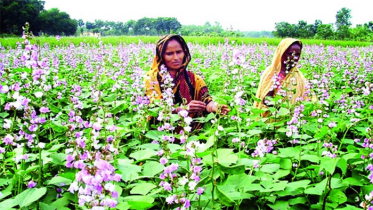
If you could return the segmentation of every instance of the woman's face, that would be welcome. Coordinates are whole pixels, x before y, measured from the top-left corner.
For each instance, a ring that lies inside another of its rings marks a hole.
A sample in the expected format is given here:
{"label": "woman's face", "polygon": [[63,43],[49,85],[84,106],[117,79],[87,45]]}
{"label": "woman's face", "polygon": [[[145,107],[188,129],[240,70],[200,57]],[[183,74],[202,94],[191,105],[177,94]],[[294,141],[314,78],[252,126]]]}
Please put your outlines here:
{"label": "woman's face", "polygon": [[289,65],[291,68],[295,66],[298,62],[300,57],[301,49],[300,45],[298,43],[294,43],[286,50],[282,57],[282,64]]}
{"label": "woman's face", "polygon": [[163,59],[164,63],[168,69],[168,70],[175,71],[179,70],[180,69],[182,65],[184,60],[185,54],[180,43],[178,41],[174,40],[169,40],[167,46],[163,55]]}

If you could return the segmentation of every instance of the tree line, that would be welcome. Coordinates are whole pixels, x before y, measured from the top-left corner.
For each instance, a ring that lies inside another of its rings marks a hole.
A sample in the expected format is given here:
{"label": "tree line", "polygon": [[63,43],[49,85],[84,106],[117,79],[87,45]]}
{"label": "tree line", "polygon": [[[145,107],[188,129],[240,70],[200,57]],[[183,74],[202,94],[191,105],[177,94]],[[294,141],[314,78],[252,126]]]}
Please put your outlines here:
{"label": "tree line", "polygon": [[67,13],[55,8],[44,10],[44,1],[40,0],[0,0],[0,36],[17,36],[21,35],[23,31],[22,26],[28,21],[30,25],[30,30],[35,35],[80,35],[88,33],[98,33],[103,36],[138,35],[153,36],[157,36],[168,33],[176,33],[188,36],[209,36],[232,37],[290,37],[314,39],[348,40],[365,41],[373,41],[373,21],[363,24],[358,25],[354,28],[351,27],[351,10],[347,8],[343,8],[337,12],[335,24],[325,24],[320,20],[315,20],[314,24],[309,24],[305,21],[301,20],[296,24],[291,24],[287,22],[283,22],[275,23],[275,31],[271,32],[267,31],[255,32],[243,32],[236,30],[232,27],[225,29],[217,22],[212,24],[207,22],[203,25],[198,26],[194,25],[182,25],[175,17],[165,17],[151,18],[145,17],[138,20],[130,20],[126,22],[105,21],[103,20],[87,21],[71,19]]}
{"label": "tree line", "polygon": [[207,22],[203,25],[198,26],[194,25],[182,25],[176,18],[172,17],[165,17],[151,18],[145,17],[136,21],[134,20],[130,20],[125,23],[120,22],[97,20],[93,22],[78,20],[79,32],[82,34],[87,32],[98,33],[104,36],[111,35],[138,35],[157,36],[162,34],[171,33],[178,33],[187,36],[220,36],[225,37],[230,36],[234,36],[238,37],[244,35],[238,31],[234,31],[233,28],[225,29],[217,22],[213,24]]}
{"label": "tree line", "polygon": [[60,11],[56,8],[44,10],[44,1],[38,0],[0,0],[0,36],[20,36],[23,32],[22,26],[27,22],[30,24],[30,31],[35,35],[80,35],[86,33],[99,33],[103,36],[111,35],[115,36],[124,35],[137,35],[158,36],[167,33],[179,33],[184,35],[199,36],[244,36],[239,31],[235,31],[231,28],[225,30],[217,21],[213,26],[207,21],[204,26],[182,25],[175,17],[165,17],[151,18],[145,17],[138,20],[130,20],[126,22],[121,22],[98,20],[92,22],[80,20],[71,19],[69,15],[65,12]]}
{"label": "tree line", "polygon": [[277,37],[292,37],[314,39],[344,40],[367,41],[373,41],[373,20],[367,23],[361,24],[357,24],[355,28],[351,27],[351,10],[347,8],[343,8],[337,12],[336,17],[336,23],[323,24],[321,20],[315,20],[314,24],[309,24],[305,21],[301,20],[296,24],[291,24],[287,22],[283,22],[275,23],[276,30],[272,33]]}

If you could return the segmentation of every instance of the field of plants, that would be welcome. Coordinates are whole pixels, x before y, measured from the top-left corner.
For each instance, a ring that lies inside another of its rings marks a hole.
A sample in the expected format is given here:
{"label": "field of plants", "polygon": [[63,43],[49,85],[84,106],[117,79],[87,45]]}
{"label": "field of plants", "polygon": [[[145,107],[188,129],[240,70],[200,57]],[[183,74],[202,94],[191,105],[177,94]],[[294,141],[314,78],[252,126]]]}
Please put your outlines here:
{"label": "field of plants", "polygon": [[[93,43],[83,42],[59,45],[63,38],[52,45],[39,40],[22,40],[15,46],[2,44],[0,51],[0,209],[41,209],[45,210],[92,209],[315,209],[373,209],[373,46],[339,46],[305,43],[298,66],[308,80],[309,95],[313,95],[316,101],[300,101],[295,105],[291,105],[280,95],[273,98],[270,118],[260,118],[261,111],[252,107],[261,73],[270,63],[276,47],[266,42],[244,43],[227,39],[217,43],[198,44],[187,39],[193,57],[188,69],[201,75],[205,80],[214,99],[221,104],[228,104],[231,110],[228,115],[210,114],[203,118],[191,119],[185,111],[172,115],[172,107],[167,99],[151,103],[144,93],[144,75],[150,68],[155,52],[155,42],[137,40],[133,43],[123,42],[112,44],[100,41]],[[191,120],[205,123],[202,130],[189,132]],[[155,124],[150,124],[149,115],[160,121]],[[182,128],[183,132],[175,133],[177,127]]]}

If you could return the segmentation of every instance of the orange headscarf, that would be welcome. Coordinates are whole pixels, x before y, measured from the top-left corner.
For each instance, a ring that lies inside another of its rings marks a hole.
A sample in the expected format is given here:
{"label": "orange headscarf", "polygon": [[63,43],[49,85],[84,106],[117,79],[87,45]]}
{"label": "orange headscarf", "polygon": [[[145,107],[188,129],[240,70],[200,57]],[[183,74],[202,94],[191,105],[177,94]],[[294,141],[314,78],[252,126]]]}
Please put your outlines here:
{"label": "orange headscarf", "polygon": [[[302,50],[302,43],[299,39],[286,38],[281,41],[278,46],[274,55],[272,62],[270,66],[266,68],[261,77],[256,96],[258,98],[262,100],[259,102],[254,101],[254,107],[261,109],[266,109],[267,107],[263,102],[264,99],[271,90],[273,83],[273,77],[278,75],[281,69],[282,63],[282,57],[285,52],[293,43],[298,42]],[[283,88],[287,89],[287,97],[291,96],[290,104],[295,104],[298,98],[305,97],[305,91],[306,80],[304,76],[299,69],[295,65],[286,76],[281,83]],[[268,116],[269,112],[267,111],[262,114],[262,118]],[[277,92],[275,89],[274,96]]]}

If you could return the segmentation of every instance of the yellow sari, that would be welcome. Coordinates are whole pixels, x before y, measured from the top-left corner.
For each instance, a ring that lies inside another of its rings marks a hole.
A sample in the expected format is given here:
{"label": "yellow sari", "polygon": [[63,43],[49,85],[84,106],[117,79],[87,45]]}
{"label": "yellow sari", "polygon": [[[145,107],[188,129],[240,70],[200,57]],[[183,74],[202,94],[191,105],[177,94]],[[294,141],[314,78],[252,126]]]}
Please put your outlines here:
{"label": "yellow sari", "polygon": [[[266,68],[261,77],[256,96],[258,98],[262,101],[259,102],[255,101],[254,103],[254,107],[263,110],[267,110],[267,106],[263,102],[268,93],[270,92],[274,82],[273,77],[278,75],[281,69],[282,63],[282,57],[285,52],[294,42],[298,42],[302,49],[302,44],[300,40],[290,38],[286,38],[281,41],[277,48],[270,66]],[[291,104],[295,104],[300,98],[304,99],[306,90],[305,91],[306,80],[304,76],[298,68],[294,66],[285,77],[281,83],[283,89],[287,89],[286,96],[290,101]],[[269,110],[261,114],[262,117],[267,117],[269,114]],[[274,91],[274,96],[278,93],[276,88]]]}

